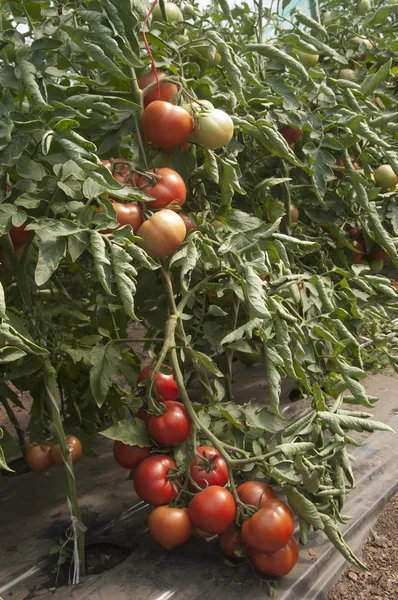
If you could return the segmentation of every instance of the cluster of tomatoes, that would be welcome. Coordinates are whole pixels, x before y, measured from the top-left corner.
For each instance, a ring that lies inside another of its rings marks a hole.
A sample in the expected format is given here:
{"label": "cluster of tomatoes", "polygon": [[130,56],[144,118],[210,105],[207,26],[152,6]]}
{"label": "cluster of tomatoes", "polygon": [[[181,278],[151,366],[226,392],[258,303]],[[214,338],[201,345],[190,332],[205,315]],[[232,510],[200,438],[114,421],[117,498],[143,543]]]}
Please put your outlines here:
{"label": "cluster of tomatoes", "polygon": [[[294,524],[293,517],[288,507],[278,499],[272,489],[263,482],[249,481],[242,484],[236,489],[241,505],[246,505],[249,516],[240,528],[235,522],[238,518],[237,506],[233,495],[226,487],[229,482],[228,468],[225,460],[216,448],[209,446],[199,446],[188,467],[185,482],[171,453],[153,453],[153,448],[125,444],[120,441],[114,441],[114,459],[124,468],[135,469],[134,478],[135,491],[140,499],[155,506],[148,519],[149,530],[154,539],[166,549],[171,549],[186,542],[191,536],[210,537],[217,535],[224,554],[230,559],[249,558],[258,570],[270,576],[282,576],[291,571],[298,559],[298,547],[293,535]],[[188,438],[191,432],[189,417],[183,405],[177,401],[178,388],[172,374],[158,372],[154,378],[154,388],[165,409],[161,416],[148,415],[142,408],[137,416],[146,422],[151,438],[161,446],[175,447]],[[153,372],[147,367],[141,371],[138,381],[144,383]],[[178,505],[180,498],[187,495],[191,498],[186,508]]]}
{"label": "cluster of tomatoes", "polygon": [[384,260],[388,259],[388,253],[382,248],[376,244],[373,245],[368,252],[367,249],[362,229],[359,227],[349,229],[349,235],[351,239],[351,242],[356,251],[353,255],[353,260],[354,264],[362,263],[369,264],[372,273],[377,273],[381,271],[384,265]]}
{"label": "cluster of tomatoes", "polygon": [[[60,446],[58,443],[40,445],[36,443],[32,443],[27,446],[25,453],[25,459],[30,469],[34,471],[38,471],[42,472],[46,471],[54,465],[63,465],[64,463]],[[67,436],[67,443],[73,464],[80,460],[83,451],[80,440],[74,436]]]}

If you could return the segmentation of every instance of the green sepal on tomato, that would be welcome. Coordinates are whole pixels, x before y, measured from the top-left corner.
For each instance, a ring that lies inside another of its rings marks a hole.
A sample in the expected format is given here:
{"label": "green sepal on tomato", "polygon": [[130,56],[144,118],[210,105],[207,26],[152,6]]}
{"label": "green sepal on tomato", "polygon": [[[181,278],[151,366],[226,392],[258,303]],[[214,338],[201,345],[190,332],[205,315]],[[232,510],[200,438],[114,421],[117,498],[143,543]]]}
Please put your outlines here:
{"label": "green sepal on tomato", "polygon": [[215,448],[207,446],[202,446],[197,449],[197,454],[192,460],[190,466],[190,475],[192,479],[199,487],[203,488],[214,485],[223,486],[228,482],[228,470],[225,461],[220,454]]}
{"label": "green sepal on tomato", "polygon": [[155,209],[164,208],[171,204],[181,206],[185,203],[187,193],[184,181],[180,175],[172,169],[164,167],[155,170],[155,173],[150,172],[143,176],[135,175],[134,180],[138,188],[147,195],[153,197],[155,200],[148,203],[149,209]]}

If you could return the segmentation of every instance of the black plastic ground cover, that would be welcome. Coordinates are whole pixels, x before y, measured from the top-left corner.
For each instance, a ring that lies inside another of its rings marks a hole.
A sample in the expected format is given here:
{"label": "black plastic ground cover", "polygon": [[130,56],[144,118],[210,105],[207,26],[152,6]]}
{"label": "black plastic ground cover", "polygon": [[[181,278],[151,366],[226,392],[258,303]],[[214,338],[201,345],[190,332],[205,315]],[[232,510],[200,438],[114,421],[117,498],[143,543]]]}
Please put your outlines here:
{"label": "black plastic ground cover", "polygon": [[[129,543],[133,550],[129,557],[113,570],[98,576],[86,577],[79,586],[62,588],[47,594],[42,589],[40,597],[50,596],[56,600],[108,600],[113,597],[122,600],[211,600],[259,600],[267,596],[268,583],[247,564],[237,565],[232,568],[225,563],[216,538],[209,541],[193,539],[183,546],[172,551],[165,551],[150,538],[146,525],[148,508],[137,500],[127,509],[118,514],[109,522],[93,528],[93,533],[100,538],[113,542]],[[398,489],[398,445],[395,435],[383,432],[376,432],[366,438],[366,444],[351,451],[356,458],[354,469],[356,487],[347,497],[344,514],[351,517],[347,525],[342,528],[345,538],[355,552],[359,552],[381,508]],[[292,573],[278,582],[276,587],[278,600],[321,600],[326,598],[338,575],[346,563],[321,532],[309,536],[308,546],[301,548],[299,561]],[[398,378],[382,375],[368,377],[365,383],[368,394],[381,397],[373,417],[387,423],[398,432],[398,397],[396,393]],[[12,582],[8,581],[8,591],[13,590],[14,599],[19,598],[18,585],[9,587]],[[7,597],[2,591],[0,567],[0,596]]]}

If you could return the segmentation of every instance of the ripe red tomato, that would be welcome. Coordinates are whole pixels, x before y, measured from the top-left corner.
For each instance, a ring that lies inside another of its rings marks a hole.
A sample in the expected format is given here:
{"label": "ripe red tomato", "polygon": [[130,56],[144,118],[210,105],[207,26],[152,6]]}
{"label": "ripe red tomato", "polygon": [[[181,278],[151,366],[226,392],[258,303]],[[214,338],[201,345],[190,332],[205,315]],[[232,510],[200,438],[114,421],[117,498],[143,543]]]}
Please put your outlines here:
{"label": "ripe red tomato", "polygon": [[294,144],[299,140],[302,135],[303,131],[302,129],[290,126],[284,126],[280,131],[281,134],[285,139],[289,145]]}
{"label": "ripe red tomato", "polygon": [[113,451],[116,462],[121,466],[127,469],[134,469],[144,460],[150,456],[150,447],[142,447],[135,445],[131,445],[125,444],[117,439],[114,443],[114,447]]}
{"label": "ripe red tomato", "polygon": [[108,159],[102,160],[103,165],[110,170],[114,178],[120,183],[130,183],[131,176],[131,172],[130,165],[126,164],[126,160],[122,158],[115,158],[110,160]]}
{"label": "ripe red tomato", "polygon": [[176,446],[183,442],[190,435],[191,429],[191,425],[185,408],[180,402],[170,401],[165,401],[166,410],[164,414],[160,416],[150,416],[147,423],[149,432],[152,438],[157,442],[166,446]]}
{"label": "ripe red tomato", "polygon": [[255,506],[259,508],[265,505],[267,502],[269,500],[277,498],[276,495],[270,486],[260,481],[247,481],[239,486],[237,489],[237,492],[241,501],[246,504]]}
{"label": "ripe red tomato", "polygon": [[187,111],[181,107],[159,100],[155,100],[145,108],[142,118],[142,128],[146,139],[161,148],[168,148],[180,145],[187,141],[192,132],[194,123],[192,115]]}
{"label": "ripe red tomato", "polygon": [[376,245],[374,246],[373,246],[369,253],[369,257],[373,260],[377,261],[381,260],[382,261],[388,259],[389,255],[388,254],[384,249],[377,245]]}
{"label": "ripe red tomato", "polygon": [[186,509],[163,506],[159,506],[150,513],[148,521],[149,530],[153,538],[165,549],[172,549],[182,544],[188,540],[192,534],[193,526],[190,520]]}
{"label": "ripe red tomato", "polygon": [[236,507],[232,494],[224,488],[219,486],[210,486],[193,497],[188,507],[189,518],[195,526],[209,533],[219,534],[225,532],[230,526],[234,520]]}
{"label": "ripe red tomato", "polygon": [[276,577],[282,577],[289,573],[294,567],[298,559],[299,553],[298,545],[294,537],[292,537],[285,547],[276,552],[270,553],[263,553],[251,548],[248,551],[249,557],[256,569],[269,576]]}
{"label": "ripe red tomato", "polygon": [[270,499],[255,514],[244,522],[242,526],[242,540],[249,546],[261,552],[276,552],[285,546],[292,536],[294,529],[294,523],[293,516],[286,504],[276,499]]}
{"label": "ripe red tomato", "polygon": [[[4,250],[0,249],[0,274],[4,274],[14,278],[15,272],[13,266],[7,256]],[[25,248],[25,245],[20,246],[14,246],[14,252],[18,259],[21,260]],[[29,259],[28,253],[24,262],[24,266],[27,266]]]}
{"label": "ripe red tomato", "polygon": [[209,149],[217,149],[227,145],[233,136],[234,130],[234,125],[230,116],[222,110],[216,109],[210,109],[197,113],[193,134],[193,141],[198,143]]}
{"label": "ripe red tomato", "polygon": [[[173,373],[166,374],[162,372],[158,372],[154,378],[154,385],[158,395],[163,401],[175,401],[178,396],[179,392],[177,384],[175,381]],[[139,383],[150,377],[152,373],[152,369],[149,366],[142,369],[140,373],[137,381]]]}
{"label": "ripe red tomato", "polygon": [[153,173],[148,173],[149,180],[144,176],[135,178],[136,185],[145,193],[156,200],[147,204],[149,209],[160,208],[164,208],[171,204],[181,206],[183,205],[186,199],[186,187],[183,179],[177,172],[169,168],[165,167],[156,169],[156,175],[160,178],[157,182],[152,184],[150,179]]}
{"label": "ripe red tomato", "polygon": [[141,407],[138,411],[136,417],[141,420],[145,422],[147,422],[149,417],[144,408],[145,407]]}
{"label": "ripe red tomato", "polygon": [[51,446],[49,445],[45,445],[41,446],[35,443],[32,443],[27,446],[25,454],[25,458],[27,464],[31,470],[36,471],[43,472],[47,470],[52,466],[52,462],[49,454]]}
{"label": "ripe red tomato", "polygon": [[193,480],[199,487],[203,488],[214,485],[223,487],[228,481],[228,471],[226,463],[219,453],[214,447],[202,446],[197,449],[197,453],[204,457],[202,460],[199,456],[195,456],[191,462],[190,467],[190,474]]}
{"label": "ripe red tomato", "polygon": [[[175,84],[168,82],[162,82],[159,87],[160,89],[160,96],[157,95],[157,86],[155,86],[144,95],[144,107],[148,106],[152,101],[159,100],[169,102],[177,96],[178,88]],[[139,88],[142,90],[151,84],[156,82],[156,75],[151,71],[142,75],[138,80]],[[166,74],[158,71],[158,79],[160,80],[167,76]]]}
{"label": "ripe red tomato", "polygon": [[136,233],[143,223],[142,208],[138,205],[134,203],[121,203],[114,201],[113,203],[116,213],[116,219],[120,226],[126,225],[130,225],[132,228],[134,233]]}
{"label": "ripe red tomato", "polygon": [[[241,529],[233,522],[232,524],[225,532],[221,533],[218,537],[221,548],[226,557],[233,559],[240,559],[244,557],[247,553],[246,547],[242,545],[241,534]],[[236,554],[236,550],[239,548],[241,550],[241,554]]]}
{"label": "ripe red tomato", "polygon": [[186,227],[186,233],[188,234],[190,230],[197,229],[197,226],[193,224],[189,216],[185,214],[179,213],[180,218],[183,220]]}
{"label": "ripe red tomato", "polygon": [[357,250],[359,250],[357,252],[353,252],[353,263],[355,264],[359,263],[362,259],[366,250],[365,242],[362,240],[353,240],[352,242],[352,246]]}
{"label": "ripe red tomato", "polygon": [[355,228],[351,228],[349,231],[349,235],[351,239],[357,239],[361,237],[362,235],[362,229],[361,227],[357,227]]}
{"label": "ripe red tomato", "polygon": [[30,238],[33,233],[32,231],[26,231],[26,225],[22,224],[20,227],[12,226],[9,233],[14,246],[19,246],[26,243]]}
{"label": "ripe red tomato", "polygon": [[[67,439],[68,447],[72,458],[72,462],[75,463],[80,460],[83,452],[81,443],[79,439],[74,436],[68,436]],[[60,446],[59,444],[55,444],[51,446],[50,453],[50,457],[52,464],[56,464],[63,465],[64,463]]]}
{"label": "ripe red tomato", "polygon": [[134,475],[134,485],[136,493],[142,500],[150,504],[157,505],[168,504],[176,497],[178,487],[180,487],[181,481],[176,479],[173,483],[168,478],[169,469],[176,469],[176,463],[171,457],[161,454],[156,454],[149,457],[140,463],[137,468]]}
{"label": "ripe red tomato", "polygon": [[167,209],[163,209],[154,214],[146,221],[143,224],[138,231],[137,235],[143,238],[140,246],[153,258],[163,258],[172,254],[180,247],[184,240],[186,235],[186,228],[184,222],[174,211]]}

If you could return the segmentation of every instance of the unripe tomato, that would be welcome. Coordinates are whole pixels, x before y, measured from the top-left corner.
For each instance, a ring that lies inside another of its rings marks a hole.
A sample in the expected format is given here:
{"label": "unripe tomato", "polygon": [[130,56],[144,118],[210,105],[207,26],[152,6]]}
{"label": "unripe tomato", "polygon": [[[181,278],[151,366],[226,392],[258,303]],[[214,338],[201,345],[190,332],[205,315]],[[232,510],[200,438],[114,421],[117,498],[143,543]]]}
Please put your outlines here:
{"label": "unripe tomato", "polygon": [[314,53],[312,54],[304,52],[299,50],[295,50],[295,53],[300,61],[303,65],[305,67],[308,69],[313,67],[317,64],[319,60],[319,56],[320,55],[315,52],[317,51],[315,47],[313,47]]}
{"label": "unripe tomato", "polygon": [[382,260],[371,260],[369,263],[370,272],[373,274],[376,274],[383,270],[384,265],[384,261]]}
{"label": "unripe tomato", "polygon": [[356,77],[356,74],[354,70],[347,68],[343,69],[341,69],[338,73],[337,78],[339,79],[351,81],[355,81]]}
{"label": "unripe tomato", "polygon": [[349,42],[349,47],[355,49],[359,49],[363,43],[369,50],[373,50],[373,44],[366,38],[359,36],[354,36]]}
{"label": "unripe tomato", "polygon": [[160,100],[155,100],[148,105],[143,112],[142,121],[142,128],[146,139],[160,148],[171,148],[182,144],[187,141],[191,134],[193,129],[194,122],[191,114],[183,108]]}
{"label": "unripe tomato", "polygon": [[362,259],[366,251],[366,248],[365,243],[363,240],[359,239],[360,240],[353,240],[352,245],[352,246],[358,251],[353,253],[353,262],[354,264],[358,264]]}
{"label": "unripe tomato", "polygon": [[188,507],[189,518],[194,525],[199,528],[210,533],[219,534],[225,532],[230,526],[234,520],[236,507],[232,494],[224,488],[219,486],[211,486],[206,488],[194,496]]}
{"label": "unripe tomato", "polygon": [[42,446],[35,443],[32,443],[27,446],[25,454],[25,459],[27,464],[30,469],[34,471],[43,472],[49,469],[53,464],[50,457],[50,450],[51,446],[46,444]]}
{"label": "unripe tomato", "polygon": [[[182,22],[184,19],[183,15],[181,11],[177,5],[171,2],[165,2],[165,9],[168,22]],[[153,11],[152,16],[153,21],[163,21],[163,17],[161,9],[159,3]]]}
{"label": "unripe tomato", "polygon": [[[179,392],[177,384],[175,380],[172,372],[168,373],[167,374],[159,371],[154,378],[154,386],[158,395],[162,401],[175,401],[178,396]],[[137,380],[138,383],[145,381],[146,378],[150,378],[153,370],[149,367],[144,367],[141,371]],[[172,370],[169,368],[170,372]]]}
{"label": "unripe tomato", "polygon": [[[219,534],[218,538],[222,550],[224,554],[227,558],[234,559],[240,559],[244,558],[247,553],[246,547],[242,545],[241,534],[241,529],[237,525],[233,523],[224,533]],[[239,548],[241,549],[241,554],[236,554],[236,550]]]}
{"label": "unripe tomato", "polygon": [[294,144],[299,140],[303,133],[302,129],[290,126],[284,126],[280,131],[281,135],[284,137],[288,144]]}
{"label": "unripe tomato", "polygon": [[180,479],[173,482],[169,479],[169,471],[177,468],[175,461],[169,456],[162,454],[155,454],[146,459],[139,464],[134,475],[134,485],[136,494],[145,502],[155,505],[161,505],[170,503],[177,496],[177,491],[181,484]]}
{"label": "unripe tomato", "polygon": [[180,218],[183,220],[186,227],[186,233],[188,234],[190,230],[197,229],[197,226],[193,224],[189,216],[190,215],[179,213]]}
{"label": "unripe tomato", "polygon": [[387,189],[394,187],[398,183],[398,178],[391,166],[389,164],[385,164],[380,166],[375,170],[374,175],[376,183],[382,188]]}
{"label": "unripe tomato", "polygon": [[[214,55],[210,54],[209,53],[210,48],[211,44],[201,44],[197,46],[194,45],[190,47],[195,50],[197,52],[204,58],[209,60],[209,66],[211,67],[215,67],[216,66],[220,63],[221,59],[221,55],[216,51]],[[211,58],[209,59],[209,55]]]}
{"label": "unripe tomato", "polygon": [[371,4],[370,0],[360,0],[357,5],[356,7],[356,11],[358,15],[362,16],[366,16],[370,10],[371,8]]}
{"label": "unripe tomato", "polygon": [[188,415],[185,408],[180,402],[170,401],[165,401],[164,403],[166,410],[163,415],[157,416],[149,416],[147,423],[149,433],[154,440],[160,444],[173,447],[178,445],[187,439],[191,432],[191,426]]}
{"label": "unripe tomato", "polygon": [[377,245],[376,245],[374,246],[373,246],[369,253],[369,258],[376,261],[381,261],[385,260],[389,258],[388,254],[384,249]]}
{"label": "unripe tomato", "polygon": [[257,570],[271,577],[281,577],[287,575],[294,567],[297,562],[299,554],[298,544],[293,536],[283,548],[276,552],[270,553],[263,553],[251,548],[248,549],[248,554],[251,561]]}
{"label": "unripe tomato", "polygon": [[193,526],[190,520],[186,509],[163,506],[159,506],[150,513],[148,520],[149,531],[154,539],[165,549],[172,549],[186,542],[190,537],[193,530]]}
{"label": "unripe tomato", "polygon": [[[82,446],[80,440],[74,436],[67,436],[67,444],[72,458],[72,462],[75,463],[81,459],[82,453]],[[50,457],[52,464],[56,464],[63,465],[64,463],[60,446],[59,444],[55,444],[51,446],[50,453]]]}
{"label": "unripe tomato", "polygon": [[164,208],[172,203],[175,205],[182,206],[186,199],[186,188],[183,178],[176,172],[168,167],[156,169],[156,174],[159,178],[157,182],[152,184],[150,178],[154,173],[148,173],[149,180],[144,176],[139,176],[135,178],[136,186],[142,191],[156,200],[147,204],[149,209],[158,208]]}
{"label": "unripe tomato", "polygon": [[9,233],[14,246],[18,246],[24,244],[29,240],[33,233],[33,231],[26,231],[26,224],[22,224],[21,226],[15,227],[17,226],[12,226]]}
{"label": "unripe tomato", "polygon": [[193,131],[196,141],[200,144],[209,149],[217,149],[227,145],[233,136],[234,130],[234,125],[230,116],[222,110],[216,109],[200,112],[196,117],[195,125]]}
{"label": "unripe tomato", "polygon": [[152,215],[147,221],[145,221],[136,234],[142,238],[141,247],[153,258],[163,258],[172,254],[180,247],[184,240],[186,235],[186,228],[183,220],[172,210],[164,209]]}
{"label": "unripe tomato", "polygon": [[[132,227],[134,233],[136,233],[143,223],[142,208],[138,204],[132,203],[122,203],[114,201],[113,203],[116,213],[116,219],[120,226],[129,225]],[[101,213],[103,211],[100,209]]]}
{"label": "unripe tomato", "polygon": [[276,499],[270,499],[255,514],[244,522],[242,526],[242,540],[249,546],[261,552],[276,552],[282,548],[289,542],[294,530],[294,523],[293,516],[286,504]]}
{"label": "unripe tomato", "polygon": [[[178,92],[178,87],[174,83],[164,82],[159,84],[160,92],[160,96],[157,95],[157,85],[156,85],[144,95],[144,107],[148,106],[152,101],[159,100],[169,102],[175,98]],[[138,80],[138,87],[142,90],[151,84],[156,82],[156,75],[151,71],[142,75]],[[158,71],[158,79],[160,80],[167,76],[166,74]]]}
{"label": "unripe tomato", "polygon": [[131,445],[125,444],[117,439],[114,443],[113,453],[114,451],[114,457],[117,463],[124,468],[129,469],[134,469],[144,460],[150,456],[150,447],[142,447],[135,445]]}
{"label": "unripe tomato", "polygon": [[239,486],[237,489],[238,496],[243,503],[260,508],[266,504],[269,500],[278,498],[270,486],[260,481],[247,481]]}
{"label": "unripe tomato", "polygon": [[223,487],[228,481],[228,471],[226,463],[219,453],[214,447],[202,446],[197,449],[197,453],[203,458],[196,456],[192,459],[190,466],[190,474],[192,479],[199,487],[204,488],[209,486],[216,485]]}
{"label": "unripe tomato", "polygon": [[[292,204],[291,204],[290,208],[291,224],[296,223],[299,219],[299,212],[296,206]],[[281,220],[280,227],[280,229],[282,232],[286,230],[287,223],[286,222],[286,215],[284,215]]]}
{"label": "unripe tomato", "polygon": [[177,44],[182,45],[188,42],[189,42],[189,37],[185,35],[181,34],[178,34],[174,36],[174,40]]}

